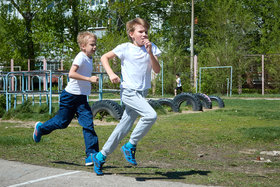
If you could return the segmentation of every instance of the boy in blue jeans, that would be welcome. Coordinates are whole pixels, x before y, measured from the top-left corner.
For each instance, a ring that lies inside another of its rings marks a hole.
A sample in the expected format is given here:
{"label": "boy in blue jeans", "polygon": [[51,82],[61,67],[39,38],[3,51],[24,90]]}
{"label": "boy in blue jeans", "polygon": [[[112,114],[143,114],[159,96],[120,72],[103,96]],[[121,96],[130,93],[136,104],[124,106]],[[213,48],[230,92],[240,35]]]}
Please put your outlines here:
{"label": "boy in blue jeans", "polygon": [[62,92],[60,98],[60,107],[57,115],[44,123],[38,122],[35,125],[33,136],[33,140],[37,143],[41,141],[41,136],[46,135],[57,129],[62,129],[67,128],[76,113],[80,125],[83,127],[83,132],[85,144],[87,158],[85,160],[85,165],[92,165],[92,154],[97,153],[99,150],[98,138],[96,133],[94,129],[93,121],[93,117],[91,109],[87,101],[87,97],[91,92],[91,83],[98,83],[98,77],[91,75],[93,68],[93,59],[92,55],[95,53],[96,47],[96,42],[97,38],[95,34],[85,31],[87,32],[80,32],[77,37],[77,41],[81,50],[77,55],[74,60],[69,72],[69,76],[70,80],[65,88]]}
{"label": "boy in blue jeans", "polygon": [[144,137],[155,122],[157,118],[157,115],[155,111],[149,104],[145,98],[150,87],[151,89],[151,69],[156,73],[159,73],[160,67],[157,57],[161,52],[156,45],[149,41],[148,34],[149,24],[144,20],[140,18],[136,18],[126,23],[126,30],[131,42],[125,43],[119,45],[111,51],[105,54],[101,58],[101,62],[109,77],[112,83],[119,83],[120,79],[112,70],[109,64],[109,60],[118,57],[121,61],[121,71],[123,79],[121,83],[121,97],[122,101],[125,105],[125,110],[119,123],[114,130],[100,152],[96,154],[93,154],[94,170],[97,175],[103,175],[102,167],[105,162],[106,157],[115,150],[121,140],[125,137],[132,127],[137,117],[140,115],[141,117],[132,133],[128,142],[122,146],[121,150],[124,154],[125,159],[132,165],[137,165],[135,158],[136,144]]}

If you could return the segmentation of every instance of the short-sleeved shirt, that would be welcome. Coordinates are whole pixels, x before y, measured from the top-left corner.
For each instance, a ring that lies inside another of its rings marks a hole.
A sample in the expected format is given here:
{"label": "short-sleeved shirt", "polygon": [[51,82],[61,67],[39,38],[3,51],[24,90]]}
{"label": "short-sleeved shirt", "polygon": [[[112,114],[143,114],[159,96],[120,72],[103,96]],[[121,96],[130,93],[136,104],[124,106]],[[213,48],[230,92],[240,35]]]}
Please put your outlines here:
{"label": "short-sleeved shirt", "polygon": [[[79,52],[77,56],[75,58],[72,65],[76,65],[80,67],[78,68],[77,73],[79,73],[79,74],[90,78],[93,70],[93,59],[89,57],[83,52]],[[76,95],[90,95],[91,91],[91,84],[89,81],[79,80],[74,79],[70,78],[70,80],[67,85],[65,89],[67,92]]]}
{"label": "short-sleeved shirt", "polygon": [[[124,43],[117,46],[117,47],[112,50],[118,57],[121,61],[121,68],[122,78],[121,87],[123,88],[127,88],[136,90],[141,91],[151,88],[151,76],[152,64],[150,60],[150,56],[146,50],[145,46],[139,47],[131,43]],[[156,45],[152,43],[152,53],[156,56],[160,56],[161,52]]]}
{"label": "short-sleeved shirt", "polygon": [[181,83],[181,79],[179,77],[176,79],[177,85],[177,87],[181,87],[182,86]]}

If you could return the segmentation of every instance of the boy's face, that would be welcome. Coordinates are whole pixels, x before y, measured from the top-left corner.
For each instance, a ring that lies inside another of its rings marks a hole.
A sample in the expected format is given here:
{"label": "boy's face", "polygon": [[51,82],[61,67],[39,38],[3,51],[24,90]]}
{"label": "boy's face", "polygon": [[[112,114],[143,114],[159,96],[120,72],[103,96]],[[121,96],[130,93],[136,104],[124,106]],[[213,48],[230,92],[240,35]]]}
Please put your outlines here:
{"label": "boy's face", "polygon": [[95,38],[89,38],[87,42],[87,44],[82,45],[82,51],[89,57],[90,57],[95,53],[96,47],[96,42]]}
{"label": "boy's face", "polygon": [[137,24],[136,26],[135,24],[135,28],[134,32],[130,32],[129,35],[132,39],[133,40],[133,44],[140,47],[144,45],[144,40],[148,40],[148,31],[144,26]]}

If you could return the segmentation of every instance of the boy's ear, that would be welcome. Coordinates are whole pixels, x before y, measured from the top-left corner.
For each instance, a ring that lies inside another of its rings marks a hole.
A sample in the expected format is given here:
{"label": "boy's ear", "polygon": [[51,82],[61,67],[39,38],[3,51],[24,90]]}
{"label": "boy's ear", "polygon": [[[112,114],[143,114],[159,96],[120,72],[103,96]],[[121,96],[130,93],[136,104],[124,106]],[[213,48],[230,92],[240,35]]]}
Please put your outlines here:
{"label": "boy's ear", "polygon": [[133,33],[135,32],[129,32],[130,39],[131,37],[133,40]]}
{"label": "boy's ear", "polygon": [[85,44],[81,44],[81,49],[85,49]]}

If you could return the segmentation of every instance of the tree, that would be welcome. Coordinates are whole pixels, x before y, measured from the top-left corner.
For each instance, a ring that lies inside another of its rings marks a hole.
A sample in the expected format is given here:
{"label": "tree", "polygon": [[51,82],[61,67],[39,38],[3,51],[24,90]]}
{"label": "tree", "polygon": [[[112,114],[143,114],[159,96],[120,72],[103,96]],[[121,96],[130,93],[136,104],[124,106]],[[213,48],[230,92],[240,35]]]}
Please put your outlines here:
{"label": "tree", "polygon": [[[213,1],[202,1],[200,5],[201,7],[201,11],[199,15],[200,19],[200,24],[198,25],[201,33],[201,37],[197,38],[198,42],[196,45],[200,52],[199,60],[200,59],[201,66],[232,66],[237,77],[241,78],[241,74],[247,66],[247,64],[242,63],[241,58],[249,51],[252,46],[250,44],[253,38],[249,37],[255,28],[252,22],[252,14],[244,8],[242,1],[238,1],[232,0],[228,1],[224,0],[217,0]],[[224,81],[227,77],[219,70],[213,72],[211,80],[208,85],[210,87],[219,89],[219,92],[225,92],[226,87]],[[236,80],[240,84],[237,86],[242,87],[242,80]]]}
{"label": "tree", "polygon": [[11,57],[12,58],[22,60],[21,53],[24,50],[20,50],[19,47],[23,49],[22,39],[23,37],[23,32],[20,31],[23,29],[22,25],[22,21],[19,19],[14,19],[9,12],[10,7],[2,4],[0,7],[0,38],[1,42],[0,51],[0,59],[1,65],[8,66],[9,66]]}
{"label": "tree", "polygon": [[33,36],[34,29],[35,29],[32,24],[33,20],[36,19],[37,13],[46,8],[50,3],[49,1],[45,0],[40,1],[24,0],[23,1],[17,0],[10,0],[10,1],[13,6],[20,14],[23,18],[23,21],[25,26],[25,30],[24,34],[26,40],[24,41],[26,46],[27,46],[27,53],[25,57],[32,60],[31,66],[32,70],[34,68],[35,52],[36,50],[34,45]]}
{"label": "tree", "polygon": [[257,27],[257,28],[254,33],[255,41],[254,52],[257,53],[261,54],[268,53],[279,53],[280,51],[280,2],[276,0],[244,0],[244,5],[249,11],[253,13],[254,19],[252,20]]}

